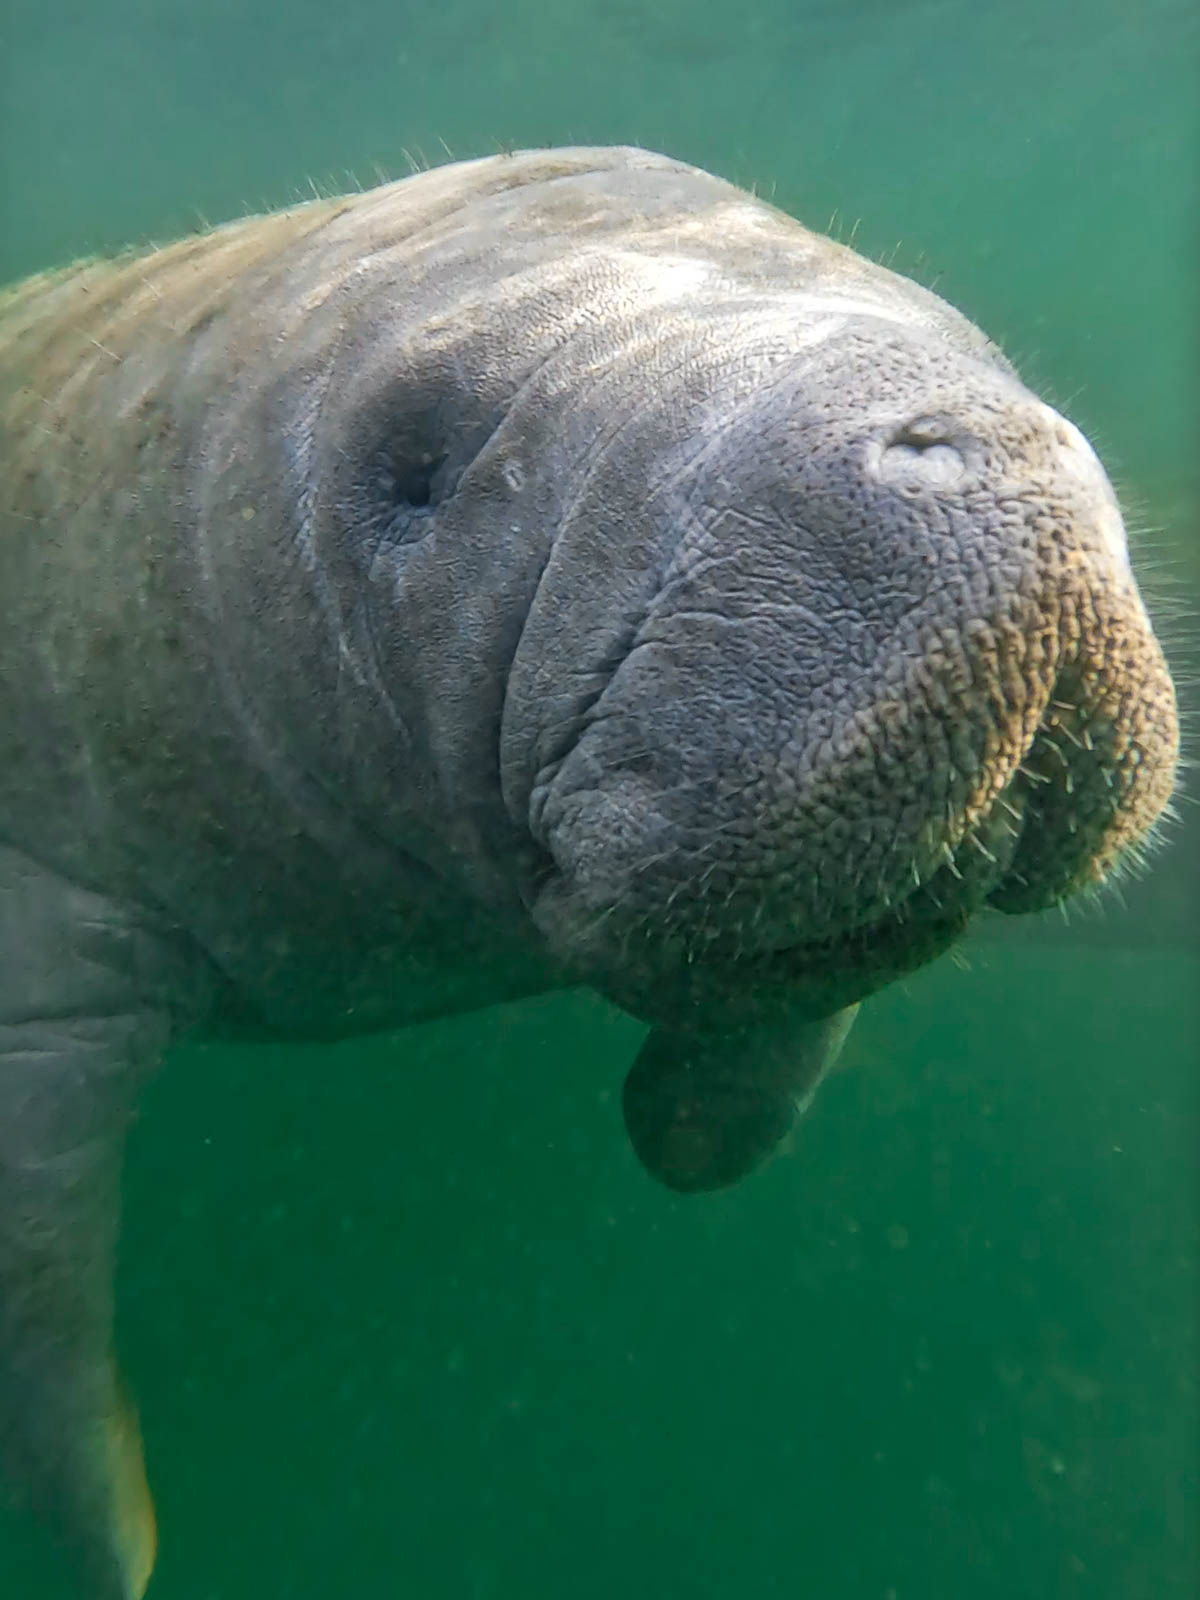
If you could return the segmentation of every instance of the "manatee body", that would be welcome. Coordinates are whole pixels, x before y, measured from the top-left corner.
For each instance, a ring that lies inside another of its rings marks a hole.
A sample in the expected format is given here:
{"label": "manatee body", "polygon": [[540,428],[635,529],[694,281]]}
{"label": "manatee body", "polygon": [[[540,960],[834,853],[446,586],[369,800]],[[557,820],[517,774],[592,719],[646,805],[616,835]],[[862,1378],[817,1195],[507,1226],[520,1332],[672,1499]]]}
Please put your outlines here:
{"label": "manatee body", "polygon": [[130,1600],[147,1586],[156,1538],[137,1429],[113,1360],[112,1271],[122,1139],[141,1084],[171,1039],[199,1031],[313,1037],[384,1028],[567,984],[590,983],[651,1027],[625,1086],[626,1126],[648,1169],[683,1191],[732,1183],[769,1154],[811,1096],[862,997],[947,948],[978,908],[1039,909],[1101,879],[1146,838],[1171,793],[1178,744],[1173,689],[1130,571],[1121,519],[1103,471],[1078,430],[1029,392],[989,340],[939,299],[703,172],[633,149],[543,151],[454,165],[369,192],[231,225],[156,252],[42,275],[0,297],[0,408],[3,418],[0,671],[0,1440],[13,1480],[74,1544],[89,1597]]}

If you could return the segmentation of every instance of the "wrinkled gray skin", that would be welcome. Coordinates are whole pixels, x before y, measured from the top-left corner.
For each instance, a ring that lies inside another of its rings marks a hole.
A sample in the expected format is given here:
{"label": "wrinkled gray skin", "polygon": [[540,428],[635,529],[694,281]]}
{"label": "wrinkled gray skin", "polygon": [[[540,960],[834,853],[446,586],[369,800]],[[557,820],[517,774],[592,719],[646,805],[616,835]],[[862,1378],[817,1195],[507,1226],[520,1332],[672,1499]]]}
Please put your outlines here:
{"label": "wrinkled gray skin", "polygon": [[766,1157],[814,1091],[862,997],[950,945],[976,908],[1038,909],[1098,879],[1145,837],[1172,790],[1177,734],[1171,685],[1130,574],[1120,517],[1104,474],[1081,434],[1031,394],[985,337],[938,299],[703,173],[635,150],[579,150],[499,157],[230,227],[150,255],[43,276],[0,299],[4,507],[0,543],[0,1434],[15,1478],[76,1544],[86,1595],[128,1600],[148,1582],[155,1538],[138,1434],[112,1364],[112,1268],[121,1144],[139,1087],[170,1039],[192,1029],[335,1037],[586,981],[653,1026],[624,1092],[627,1127],[648,1168],[680,1190],[730,1183]]}

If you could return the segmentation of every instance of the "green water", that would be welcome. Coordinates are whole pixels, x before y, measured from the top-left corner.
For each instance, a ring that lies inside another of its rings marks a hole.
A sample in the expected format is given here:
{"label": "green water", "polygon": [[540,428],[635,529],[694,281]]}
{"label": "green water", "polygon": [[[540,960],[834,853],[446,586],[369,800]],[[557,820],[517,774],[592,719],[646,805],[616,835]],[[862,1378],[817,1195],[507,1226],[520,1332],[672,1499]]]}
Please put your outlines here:
{"label": "green water", "polygon": [[[684,1202],[652,1186],[626,1147],[617,1097],[639,1030],[588,995],[561,996],[336,1049],[180,1050],[150,1092],[130,1152],[118,1307],[126,1366],[139,1394],[163,1540],[152,1600],[296,1600],[403,1595],[418,1600],[738,1600],[797,1594],[811,1600],[1190,1600],[1199,1584],[1197,1271],[1200,969],[1194,944],[1199,815],[1187,806],[1169,855],[1107,915],[984,928],[969,948],[873,1001],[793,1150],[731,1194]],[[721,6],[674,0],[443,0],[438,6],[109,0],[53,6],[9,0],[0,22],[0,278],[129,239],[156,238],[384,168],[532,143],[640,141],[757,186],[803,217],[922,277],[975,317],[1098,442],[1141,528],[1151,591],[1171,600],[1166,636],[1193,706],[1198,557],[1195,83],[1200,80],[1200,17],[1191,1],[965,4],[757,0]],[[30,1529],[0,1521],[2,1600],[59,1600],[68,1594],[55,1553]]]}

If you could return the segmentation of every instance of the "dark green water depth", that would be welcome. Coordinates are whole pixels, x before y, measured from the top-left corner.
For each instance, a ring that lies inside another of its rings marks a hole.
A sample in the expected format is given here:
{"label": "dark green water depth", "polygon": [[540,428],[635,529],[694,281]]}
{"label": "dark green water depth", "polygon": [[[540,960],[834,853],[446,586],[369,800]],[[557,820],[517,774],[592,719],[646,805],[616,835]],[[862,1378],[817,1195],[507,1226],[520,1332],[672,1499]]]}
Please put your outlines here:
{"label": "dark green water depth", "polygon": [[[1105,913],[983,929],[967,949],[873,1001],[793,1149],[731,1194],[682,1201],[651,1185],[626,1147],[618,1097],[640,1030],[588,995],[561,996],[335,1048],[180,1049],[150,1091],[130,1149],[118,1306],[124,1361],[140,1400],[163,1545],[150,1600],[769,1600],[1191,1600],[1199,1586],[1197,1265],[1200,988],[1195,936],[1199,814],[1187,805],[1168,852]],[[1200,17],[1190,0],[959,3],[634,0],[440,0],[439,4],[9,0],[0,19],[0,279],[125,241],[158,238],[383,171],[515,145],[624,141],[657,147],[747,184],[936,287],[999,339],[1029,378],[1094,437],[1128,503],[1187,703],[1197,669],[1196,98]],[[57,1555],[28,1527],[0,1520],[1,1600],[65,1600]]]}

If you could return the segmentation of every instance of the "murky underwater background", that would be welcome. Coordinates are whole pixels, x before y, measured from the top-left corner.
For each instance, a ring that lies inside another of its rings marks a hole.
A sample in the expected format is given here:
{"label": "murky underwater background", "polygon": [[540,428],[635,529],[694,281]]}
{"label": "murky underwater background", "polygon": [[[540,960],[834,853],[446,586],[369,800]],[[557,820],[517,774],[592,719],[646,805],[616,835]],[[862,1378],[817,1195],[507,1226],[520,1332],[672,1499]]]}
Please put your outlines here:
{"label": "murky underwater background", "polygon": [[[163,1543],[151,1600],[305,1600],[402,1595],[418,1600],[758,1600],[1190,1600],[1199,1585],[1197,1265],[1200,989],[1195,927],[1200,811],[1186,805],[1169,854],[1105,913],[985,926],[965,951],[874,1000],[791,1153],[729,1195],[684,1201],[652,1186],[627,1149],[617,1101],[640,1031],[589,995],[555,997],[337,1048],[181,1049],[150,1092],[130,1152],[118,1309],[126,1367],[139,1392]],[[426,162],[524,144],[621,141],[657,147],[750,185],[936,287],[1000,339],[1028,377],[1093,436],[1126,497],[1179,674],[1195,681],[1200,540],[1196,183],[1200,16],[1190,0],[953,3],[865,0],[438,0],[437,4],[240,0],[8,0],[0,19],[0,279],[132,239],[165,238],[211,221]],[[66,1597],[56,1554],[28,1528],[0,1520],[0,1597]]]}

